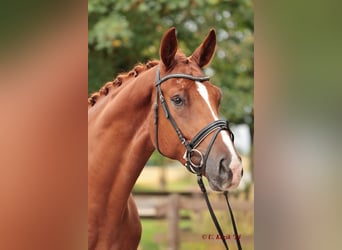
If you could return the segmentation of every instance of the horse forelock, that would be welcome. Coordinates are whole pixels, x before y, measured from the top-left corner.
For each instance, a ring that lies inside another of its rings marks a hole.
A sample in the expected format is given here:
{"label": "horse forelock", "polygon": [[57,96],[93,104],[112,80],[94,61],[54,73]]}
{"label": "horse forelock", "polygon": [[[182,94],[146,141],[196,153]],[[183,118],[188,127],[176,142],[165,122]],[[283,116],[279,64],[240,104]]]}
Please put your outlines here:
{"label": "horse forelock", "polygon": [[150,61],[149,61],[145,64],[140,64],[142,63],[137,64],[131,71],[124,73],[119,74],[114,80],[106,83],[101,87],[99,91],[92,93],[88,99],[88,108],[94,106],[100,97],[108,95],[109,91],[113,89],[120,89],[119,87],[131,79],[138,77],[142,72],[146,71],[155,66],[160,62],[157,60],[152,60]]}

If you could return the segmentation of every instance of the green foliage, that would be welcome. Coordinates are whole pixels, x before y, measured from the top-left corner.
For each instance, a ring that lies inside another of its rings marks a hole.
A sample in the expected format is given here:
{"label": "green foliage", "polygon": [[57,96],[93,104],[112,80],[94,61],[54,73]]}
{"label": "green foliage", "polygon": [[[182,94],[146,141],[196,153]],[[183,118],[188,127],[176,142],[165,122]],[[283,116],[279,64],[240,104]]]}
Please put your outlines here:
{"label": "green foliage", "polygon": [[88,40],[89,44],[94,44],[96,50],[106,49],[110,52],[112,52],[113,47],[120,46],[122,42],[126,43],[128,44],[132,35],[128,27],[129,25],[124,17],[113,12],[107,16],[101,19],[94,25],[93,29],[89,31]]}
{"label": "green foliage", "polygon": [[211,82],[219,86],[223,92],[223,97],[220,112],[233,123],[246,123],[253,127],[253,86],[254,82],[253,45],[254,41],[253,0],[222,1],[214,0],[205,1],[201,0],[175,0],[171,1],[165,0],[156,1],[148,0],[88,0],[89,22],[89,92],[97,91],[104,83],[113,79],[119,72],[128,71],[138,62],[145,62],[150,59],[158,59],[159,46],[162,35],[168,28],[175,26],[177,30],[180,48],[189,56],[203,39],[211,28],[215,28],[217,33],[217,48],[216,55],[210,66],[205,73],[211,76]]}

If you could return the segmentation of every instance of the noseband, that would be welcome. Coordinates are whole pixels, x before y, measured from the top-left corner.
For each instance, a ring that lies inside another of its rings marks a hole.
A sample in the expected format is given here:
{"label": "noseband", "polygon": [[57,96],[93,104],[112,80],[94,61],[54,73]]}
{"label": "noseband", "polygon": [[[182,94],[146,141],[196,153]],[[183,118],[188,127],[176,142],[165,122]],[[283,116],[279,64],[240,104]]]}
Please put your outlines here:
{"label": "noseband", "polygon": [[[156,81],[155,85],[157,90],[154,111],[155,136],[156,142],[156,148],[160,154],[164,155],[160,150],[159,146],[158,133],[158,98],[164,111],[165,117],[169,120],[175,131],[180,141],[185,147],[185,152],[183,157],[186,161],[185,166],[191,173],[196,174],[204,174],[205,169],[207,160],[213,144],[217,137],[219,133],[223,130],[227,130],[234,141],[234,136],[230,129],[229,130],[228,121],[224,120],[216,120],[209,124],[201,130],[195,135],[191,141],[186,140],[186,139],[175,121],[170,112],[162,92],[161,88],[161,84],[166,81],[172,78],[179,78],[188,79],[194,81],[204,82],[209,80],[209,77],[205,76],[198,77],[186,74],[173,74],[167,75],[160,79],[160,71],[158,67],[156,74]],[[210,142],[207,150],[204,156],[200,151],[196,149],[202,141],[214,131],[216,131]],[[192,162],[192,157],[197,155],[200,159],[199,163]]]}
{"label": "noseband", "polygon": [[[221,131],[226,130],[231,137],[232,141],[234,141],[234,136],[231,130],[230,130],[228,121],[224,120],[215,120],[202,129],[194,136],[192,140],[188,141],[184,136],[170,112],[161,89],[161,84],[169,79],[176,78],[188,79],[193,81],[204,82],[209,80],[210,78],[206,76],[199,76],[199,77],[186,74],[173,74],[167,75],[160,79],[160,69],[158,65],[156,73],[156,100],[154,106],[154,119],[156,148],[160,154],[165,156],[161,151],[159,147],[158,132],[158,114],[159,100],[164,111],[165,117],[169,120],[177,135],[180,141],[185,146],[185,152],[183,157],[185,160],[185,167],[192,173],[197,175],[197,181],[204,196],[211,216],[223,243],[226,249],[229,249],[223,233],[210,203],[204,184],[202,180],[202,176],[205,172],[206,165],[209,154],[218,135]],[[236,242],[239,250],[241,246],[234,218],[228,199],[228,191],[225,191],[224,193],[228,207],[235,235]],[[212,133],[214,133],[210,141],[204,156],[197,148],[203,140]],[[198,156],[200,160],[199,163],[193,162],[192,157]]]}

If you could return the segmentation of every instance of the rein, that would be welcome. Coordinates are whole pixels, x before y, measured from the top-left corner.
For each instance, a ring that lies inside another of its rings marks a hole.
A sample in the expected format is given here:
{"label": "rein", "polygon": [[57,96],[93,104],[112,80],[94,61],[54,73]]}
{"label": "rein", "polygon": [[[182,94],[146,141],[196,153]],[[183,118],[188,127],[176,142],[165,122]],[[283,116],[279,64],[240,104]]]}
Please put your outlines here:
{"label": "rein", "polygon": [[[187,141],[170,112],[161,89],[161,84],[166,81],[173,78],[182,78],[202,82],[207,81],[211,78],[204,76],[198,77],[186,74],[173,74],[167,75],[160,79],[160,69],[158,65],[156,73],[156,100],[154,106],[154,120],[155,132],[156,148],[161,155],[166,156],[160,151],[158,139],[158,116],[159,100],[164,111],[165,117],[169,120],[179,139],[186,149],[183,157],[186,161],[185,166],[190,172],[197,175],[197,182],[202,192],[212,219],[223,243],[226,249],[229,249],[228,245],[216,216],[210,203],[206,189],[202,179],[202,176],[205,170],[207,160],[212,147],[219,133],[224,130],[228,131],[231,137],[232,141],[234,141],[234,136],[232,132],[229,128],[229,123],[225,120],[217,120],[209,124],[197,133],[191,141]],[[242,249],[234,217],[228,198],[228,191],[225,191],[224,194],[227,204],[235,236],[236,243],[239,250]],[[198,150],[196,148],[209,134],[214,133],[211,139],[207,149],[204,155]],[[200,161],[197,165],[191,158],[196,155],[200,157]]]}

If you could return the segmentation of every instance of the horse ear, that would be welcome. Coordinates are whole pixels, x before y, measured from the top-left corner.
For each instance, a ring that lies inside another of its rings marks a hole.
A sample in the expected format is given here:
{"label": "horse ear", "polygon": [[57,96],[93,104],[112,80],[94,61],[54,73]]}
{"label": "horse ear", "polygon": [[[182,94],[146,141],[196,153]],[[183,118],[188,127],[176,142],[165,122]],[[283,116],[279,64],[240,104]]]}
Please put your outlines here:
{"label": "horse ear", "polygon": [[211,29],[209,33],[205,39],[202,43],[194,52],[191,56],[190,58],[196,62],[201,68],[207,65],[211,60],[214,54],[216,46],[216,33],[214,29]]}
{"label": "horse ear", "polygon": [[174,60],[175,55],[177,51],[178,45],[176,34],[176,29],[173,27],[168,30],[163,36],[160,48],[160,57],[163,63],[167,69],[171,68],[173,66]]}

